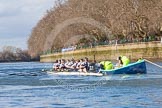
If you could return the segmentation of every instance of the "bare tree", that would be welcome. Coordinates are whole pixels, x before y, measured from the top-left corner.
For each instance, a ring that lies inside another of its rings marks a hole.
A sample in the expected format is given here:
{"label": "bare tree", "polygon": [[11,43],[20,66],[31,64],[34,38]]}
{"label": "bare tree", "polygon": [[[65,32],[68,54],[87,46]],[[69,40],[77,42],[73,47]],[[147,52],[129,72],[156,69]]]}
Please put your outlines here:
{"label": "bare tree", "polygon": [[[162,26],[162,0],[70,0],[62,1],[64,0],[59,0],[54,7],[47,11],[47,13],[38,23],[33,29],[29,39],[28,42],[29,53],[33,56],[38,55],[42,52],[44,51],[43,46],[47,37],[57,25],[69,19],[80,17],[90,18],[95,20],[99,22],[104,25],[111,30],[114,39],[115,38],[119,38],[117,39],[126,38],[135,38],[133,39],[145,38],[150,35],[156,36],[157,37],[161,35],[162,35],[161,31],[160,30]],[[49,48],[50,50],[61,48],[66,41],[66,40],[75,35],[88,34],[93,36],[98,40],[96,41],[101,41],[104,39],[109,38],[103,31],[98,28],[88,24],[81,23],[79,24],[74,24],[70,25],[62,30],[61,33],[59,33],[57,37],[53,42],[52,48]]]}
{"label": "bare tree", "polygon": [[5,46],[4,48],[3,46],[3,50],[4,51],[0,52],[0,62],[4,62],[17,61],[30,61],[30,57],[31,58],[28,52],[29,51],[24,51],[19,48],[18,48],[11,46]]}

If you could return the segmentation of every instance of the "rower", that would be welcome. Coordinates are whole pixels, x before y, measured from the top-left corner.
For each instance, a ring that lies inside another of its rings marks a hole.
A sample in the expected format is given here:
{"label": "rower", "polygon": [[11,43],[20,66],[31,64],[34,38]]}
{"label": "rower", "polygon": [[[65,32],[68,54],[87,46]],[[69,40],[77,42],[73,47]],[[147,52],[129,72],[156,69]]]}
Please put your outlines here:
{"label": "rower", "polygon": [[68,59],[66,63],[65,62],[65,67],[69,69],[73,64],[69,59]]}
{"label": "rower", "polygon": [[89,71],[90,67],[90,64],[87,57],[86,56],[84,60],[86,71]]}
{"label": "rower", "polygon": [[72,66],[69,68],[75,70],[79,68],[78,62],[79,64],[80,60],[75,60],[77,61],[72,61],[74,62]]}
{"label": "rower", "polygon": [[61,63],[61,60],[56,60],[56,61],[53,65],[54,70],[57,71],[58,71],[59,68]]}
{"label": "rower", "polygon": [[59,70],[64,71],[65,67],[66,69],[65,64],[65,60],[63,59],[62,58],[61,63],[59,67]]}
{"label": "rower", "polygon": [[81,63],[80,60],[77,60],[77,62],[76,69],[79,70],[80,68]]}
{"label": "rower", "polygon": [[80,62],[79,71],[83,72],[87,72],[86,65],[84,61],[82,60],[84,59],[80,59]]}

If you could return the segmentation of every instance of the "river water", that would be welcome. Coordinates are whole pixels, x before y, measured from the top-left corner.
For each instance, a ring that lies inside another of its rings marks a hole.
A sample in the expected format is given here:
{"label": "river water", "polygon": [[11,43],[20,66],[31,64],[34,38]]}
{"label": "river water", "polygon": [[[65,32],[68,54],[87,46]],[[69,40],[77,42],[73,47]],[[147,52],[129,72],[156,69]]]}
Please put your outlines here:
{"label": "river water", "polygon": [[[146,64],[148,73],[145,75],[113,75],[100,77],[88,76],[55,76],[51,74],[48,74],[45,72],[40,71],[45,68],[49,68],[53,65],[49,63],[40,63],[36,62],[26,63],[22,63],[1,63],[0,66],[0,108],[81,108],[111,108],[109,107],[118,108],[137,108],[135,107],[141,108],[145,107],[154,108],[160,108],[162,105],[162,69],[159,68],[150,64]],[[158,62],[156,63],[162,66],[162,63]]]}

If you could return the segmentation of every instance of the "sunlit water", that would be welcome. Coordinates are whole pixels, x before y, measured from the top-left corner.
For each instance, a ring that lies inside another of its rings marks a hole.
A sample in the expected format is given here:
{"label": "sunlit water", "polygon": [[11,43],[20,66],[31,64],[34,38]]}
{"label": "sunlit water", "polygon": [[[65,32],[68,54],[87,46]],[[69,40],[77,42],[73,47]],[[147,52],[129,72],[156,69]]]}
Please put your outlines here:
{"label": "sunlit water", "polygon": [[[51,74],[47,74],[46,72],[40,72],[44,68],[50,68],[53,64],[47,64],[32,62],[34,63],[4,63],[0,64],[0,108],[77,108],[81,107],[86,108],[107,108],[111,107],[120,108],[138,108],[149,107],[158,108],[162,106],[162,69],[159,68],[150,64],[147,64],[147,68],[148,74],[144,75],[114,75],[101,77],[83,76],[55,76]],[[157,64],[162,65],[162,62]]]}

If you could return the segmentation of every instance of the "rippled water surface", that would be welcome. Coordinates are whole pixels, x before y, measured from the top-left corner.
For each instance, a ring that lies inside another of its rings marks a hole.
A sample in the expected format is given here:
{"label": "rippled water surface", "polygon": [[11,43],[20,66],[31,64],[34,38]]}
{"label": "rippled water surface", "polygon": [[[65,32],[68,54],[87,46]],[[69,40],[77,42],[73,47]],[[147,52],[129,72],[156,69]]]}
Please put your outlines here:
{"label": "rippled water surface", "polygon": [[[116,108],[138,108],[149,107],[158,108],[162,106],[162,69],[159,68],[150,64],[147,65],[148,74],[144,75],[115,75],[99,77],[85,76],[55,76],[51,74],[48,74],[45,72],[40,71],[45,68],[49,68],[53,65],[46,63],[46,64],[34,62],[31,63],[1,63],[0,66],[0,108],[77,108],[81,107],[86,108],[107,108],[111,107]],[[158,63],[156,64],[162,65],[162,63]]]}

